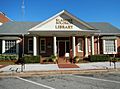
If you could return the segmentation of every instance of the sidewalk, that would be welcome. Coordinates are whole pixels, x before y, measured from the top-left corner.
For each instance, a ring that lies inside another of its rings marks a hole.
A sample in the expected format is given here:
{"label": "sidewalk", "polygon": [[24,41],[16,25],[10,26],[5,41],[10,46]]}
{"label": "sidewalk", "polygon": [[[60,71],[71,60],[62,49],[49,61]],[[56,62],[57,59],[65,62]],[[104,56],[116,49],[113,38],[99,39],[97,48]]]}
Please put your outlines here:
{"label": "sidewalk", "polygon": [[[104,69],[102,70],[109,69],[113,69],[114,68],[114,64],[112,62],[110,67],[110,62],[94,62],[92,63],[85,63],[75,64],[79,66],[79,68],[59,68],[57,64],[25,64],[24,72],[40,71],[52,71],[67,70],[95,70]],[[0,72],[3,72],[1,73],[6,72],[21,72],[21,65],[10,65],[5,67],[4,67],[0,69]],[[120,62],[117,62],[116,64],[116,68],[120,68]]]}

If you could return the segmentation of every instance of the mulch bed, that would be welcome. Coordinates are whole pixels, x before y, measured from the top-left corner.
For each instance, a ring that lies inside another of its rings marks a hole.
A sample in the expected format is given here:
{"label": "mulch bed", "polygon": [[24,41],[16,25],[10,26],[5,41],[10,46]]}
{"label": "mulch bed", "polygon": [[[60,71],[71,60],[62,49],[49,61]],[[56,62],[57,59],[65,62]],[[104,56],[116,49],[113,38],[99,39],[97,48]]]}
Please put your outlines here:
{"label": "mulch bed", "polygon": [[80,67],[75,64],[58,64],[58,67],[61,68],[78,68]]}

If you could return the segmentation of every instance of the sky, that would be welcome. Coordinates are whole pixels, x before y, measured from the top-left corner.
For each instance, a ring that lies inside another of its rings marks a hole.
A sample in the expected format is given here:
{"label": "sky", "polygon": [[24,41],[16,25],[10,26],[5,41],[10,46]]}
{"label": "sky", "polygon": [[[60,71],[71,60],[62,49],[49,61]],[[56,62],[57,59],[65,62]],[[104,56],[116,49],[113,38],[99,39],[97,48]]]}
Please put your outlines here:
{"label": "sky", "polygon": [[14,21],[23,21],[38,22],[43,21],[58,13],[63,10],[66,10],[75,16],[83,20],[83,21],[90,22],[108,22],[119,28],[120,28],[120,0],[24,0],[24,4],[25,6],[24,10],[25,10],[24,16],[23,17],[22,10],[22,0],[0,0],[0,11],[4,12],[8,17]]}

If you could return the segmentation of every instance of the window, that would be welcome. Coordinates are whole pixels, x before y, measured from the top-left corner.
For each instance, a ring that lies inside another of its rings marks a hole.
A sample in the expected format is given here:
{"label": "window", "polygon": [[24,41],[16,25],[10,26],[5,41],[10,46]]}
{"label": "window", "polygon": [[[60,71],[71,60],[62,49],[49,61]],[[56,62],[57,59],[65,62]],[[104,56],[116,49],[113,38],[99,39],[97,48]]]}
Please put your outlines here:
{"label": "window", "polygon": [[28,53],[32,53],[33,51],[33,40],[34,39],[30,38],[28,40]]}
{"label": "window", "polygon": [[82,46],[82,39],[79,38],[78,41],[78,52],[82,52],[83,51]]}
{"label": "window", "polygon": [[5,53],[14,54],[16,53],[16,40],[5,40]]}
{"label": "window", "polygon": [[46,43],[45,39],[40,39],[40,51],[41,53],[45,53],[46,49]]}
{"label": "window", "polygon": [[110,39],[105,39],[107,40],[103,40],[103,44],[104,46],[103,51],[104,49],[104,54],[113,54],[117,52],[116,48],[117,50],[116,43],[117,45],[116,41],[118,40]]}

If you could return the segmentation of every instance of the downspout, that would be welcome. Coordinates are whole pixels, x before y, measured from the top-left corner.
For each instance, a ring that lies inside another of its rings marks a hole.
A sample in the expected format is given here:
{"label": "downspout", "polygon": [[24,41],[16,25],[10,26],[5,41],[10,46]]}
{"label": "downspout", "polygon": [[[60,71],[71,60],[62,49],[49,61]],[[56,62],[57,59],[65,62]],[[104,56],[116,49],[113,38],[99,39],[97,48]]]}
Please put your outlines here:
{"label": "downspout", "polygon": [[24,56],[24,34],[22,34],[23,38],[23,43],[22,46],[23,44],[22,56],[23,58]]}

